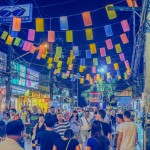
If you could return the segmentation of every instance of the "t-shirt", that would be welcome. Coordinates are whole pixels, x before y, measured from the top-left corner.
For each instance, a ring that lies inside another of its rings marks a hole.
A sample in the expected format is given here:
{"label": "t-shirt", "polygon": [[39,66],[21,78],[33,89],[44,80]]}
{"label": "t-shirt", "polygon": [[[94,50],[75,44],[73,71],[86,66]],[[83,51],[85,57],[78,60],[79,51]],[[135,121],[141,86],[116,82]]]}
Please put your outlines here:
{"label": "t-shirt", "polygon": [[57,118],[56,114],[46,113],[45,118],[48,118],[54,121],[55,124],[57,122]]}
{"label": "t-shirt", "polygon": [[55,131],[60,134],[60,135],[63,139],[64,135],[64,132],[68,129],[70,128],[70,123],[67,121],[63,121],[61,124],[57,123],[54,125],[54,131]]}
{"label": "t-shirt", "polygon": [[30,122],[33,128],[38,122],[39,114],[38,113],[34,114],[32,112],[29,116]]}
{"label": "t-shirt", "polygon": [[23,148],[14,140],[10,138],[6,138],[4,141],[0,142],[0,150],[23,150]]}
{"label": "t-shirt", "polygon": [[91,150],[108,150],[108,148],[110,144],[110,143],[107,137],[103,136],[102,135],[100,139],[96,137],[89,138],[87,142],[87,146],[91,148]]}
{"label": "t-shirt", "polygon": [[58,139],[55,143],[54,145],[57,147],[57,150],[66,150],[66,148],[69,141],[69,145],[67,150],[74,150],[77,148],[75,147],[79,145],[79,142],[75,139],[71,139],[70,143],[68,138],[68,140]]}
{"label": "t-shirt", "polygon": [[107,123],[99,121],[101,122],[104,135],[107,136],[109,132],[111,135],[111,126]]}
{"label": "t-shirt", "polygon": [[86,119],[85,116],[81,118],[82,126],[81,125],[81,130],[86,130],[87,131],[91,129],[91,122],[92,118],[90,117]]}
{"label": "t-shirt", "polygon": [[50,131],[44,130],[46,131],[41,131],[38,133],[37,134],[36,139],[38,140],[38,144],[40,144],[41,148],[40,150],[52,150],[54,144],[57,139],[61,138],[59,134],[54,131]]}
{"label": "t-shirt", "polygon": [[137,127],[135,123],[133,122],[123,122],[125,123],[121,123],[119,127],[119,132],[123,133],[123,135],[121,145],[120,150],[134,150],[136,138],[137,132]]}

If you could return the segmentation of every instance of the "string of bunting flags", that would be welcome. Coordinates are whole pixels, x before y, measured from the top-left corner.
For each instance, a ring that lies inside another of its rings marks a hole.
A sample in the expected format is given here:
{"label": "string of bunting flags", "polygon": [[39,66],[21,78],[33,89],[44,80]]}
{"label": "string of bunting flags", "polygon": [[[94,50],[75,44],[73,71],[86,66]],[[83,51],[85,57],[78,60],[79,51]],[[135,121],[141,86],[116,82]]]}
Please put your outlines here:
{"label": "string of bunting flags", "polygon": [[[80,84],[85,84],[83,83],[87,80],[91,85],[95,81],[100,81],[100,82],[105,79],[104,74],[97,73],[97,68],[99,64],[99,62],[98,58],[93,58],[91,54],[96,54],[98,53],[96,43],[93,43],[89,44],[89,49],[85,51],[86,58],[81,58],[80,60],[80,64],[78,73],[74,74],[72,72],[74,66],[73,61],[76,57],[80,55],[79,50],[79,46],[73,46],[71,51],[70,49],[70,55],[67,59],[67,61],[68,69],[63,72],[62,68],[63,62],[61,59],[63,50],[61,46],[57,46],[56,48],[56,52],[54,58],[50,57],[48,58],[47,63],[47,68],[49,69],[53,68],[53,63],[57,63],[57,67],[54,71],[53,74],[58,75],[62,75],[60,76],[64,79],[70,78],[73,83],[76,79],[80,80]],[[28,51],[33,54],[36,50],[38,52],[37,59],[41,59],[41,58],[45,59],[47,58],[48,50],[46,46],[42,44],[38,46],[35,46],[34,42],[36,34],[36,32],[44,32],[44,18],[36,18],[35,21],[35,29],[29,29],[28,31],[28,35],[27,40],[22,40],[22,39],[18,37],[18,32],[22,31],[21,30],[21,18],[14,17],[13,19],[11,35],[9,35],[7,31],[3,31],[2,36],[1,34],[1,39],[5,40],[6,45],[14,45],[22,48],[23,51]],[[100,56],[105,59],[107,65],[113,64],[114,68],[116,72],[116,77],[114,77],[118,80],[122,79],[122,77],[120,71],[119,64],[115,62],[116,63],[112,63],[111,56],[107,56],[107,51],[111,50],[115,48],[116,52],[117,53],[119,57],[121,62],[124,62],[126,68],[126,72],[124,72],[124,79],[127,79],[131,72],[130,67],[129,61],[127,60],[126,59],[121,46],[119,43],[114,45],[112,39],[109,37],[113,36],[113,31],[111,25],[111,24],[104,26],[105,33],[107,38],[109,38],[109,39],[105,40],[106,47],[101,47],[99,50]],[[87,11],[82,13],[82,17],[84,26],[88,28],[85,28],[85,32],[86,40],[90,41],[94,39],[93,30],[90,26],[92,26],[92,20],[90,11]],[[61,16],[60,18],[59,16],[60,26],[60,30],[65,30],[66,38],[66,42],[73,42],[73,30],[69,30],[68,16]],[[130,31],[130,27],[127,20],[122,20],[120,23],[122,27],[123,32],[120,36],[120,38],[122,42],[122,44],[126,44],[129,43],[128,37],[127,36],[125,32],[126,32]],[[86,66],[86,59],[93,59],[93,66],[91,68],[92,76],[91,74],[87,74],[83,76],[81,74],[85,72]],[[118,16],[114,10],[110,11],[108,11],[108,7],[113,5],[114,4],[110,4],[105,7],[107,14],[109,20],[114,19]],[[51,30],[50,29],[47,33],[47,40],[50,44],[55,42],[55,31]],[[112,80],[112,76],[110,72],[106,72],[106,77],[108,82]],[[131,8],[131,0],[127,0],[128,6],[129,4]],[[136,2],[134,6],[138,7]]]}

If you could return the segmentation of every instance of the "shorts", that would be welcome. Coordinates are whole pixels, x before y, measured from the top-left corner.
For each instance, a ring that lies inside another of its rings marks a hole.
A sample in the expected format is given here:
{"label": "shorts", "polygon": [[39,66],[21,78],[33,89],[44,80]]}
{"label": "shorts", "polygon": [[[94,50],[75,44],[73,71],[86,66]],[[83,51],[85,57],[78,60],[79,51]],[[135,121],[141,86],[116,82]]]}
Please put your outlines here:
{"label": "shorts", "polygon": [[90,136],[90,133],[92,133],[87,130],[82,130],[80,131],[81,139],[82,143],[85,143]]}

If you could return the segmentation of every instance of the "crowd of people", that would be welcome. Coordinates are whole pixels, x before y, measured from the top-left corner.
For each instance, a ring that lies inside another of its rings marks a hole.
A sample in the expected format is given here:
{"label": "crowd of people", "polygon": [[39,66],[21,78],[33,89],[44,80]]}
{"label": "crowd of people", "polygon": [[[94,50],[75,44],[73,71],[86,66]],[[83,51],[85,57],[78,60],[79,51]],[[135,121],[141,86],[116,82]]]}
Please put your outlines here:
{"label": "crowd of people", "polygon": [[23,107],[18,113],[15,108],[5,110],[4,112],[2,121],[0,121],[0,150],[21,150],[26,149],[30,150],[29,148],[25,148],[27,143],[30,144],[31,142],[31,149],[44,150],[111,150],[134,150],[135,146],[138,141],[137,137],[137,127],[131,118],[131,112],[127,110],[114,110],[108,109],[106,110],[94,108],[92,109],[75,109],[71,112],[62,111],[61,109],[56,110],[54,106],[50,107],[47,113],[38,110],[36,106],[34,106],[31,111]]}

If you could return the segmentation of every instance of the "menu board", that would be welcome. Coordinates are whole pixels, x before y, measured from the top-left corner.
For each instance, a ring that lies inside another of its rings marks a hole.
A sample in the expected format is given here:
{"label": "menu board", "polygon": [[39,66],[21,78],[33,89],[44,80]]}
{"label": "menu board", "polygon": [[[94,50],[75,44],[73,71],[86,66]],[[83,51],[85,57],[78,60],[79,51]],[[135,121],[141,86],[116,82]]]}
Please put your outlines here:
{"label": "menu board", "polygon": [[26,86],[29,87],[33,88],[38,89],[39,83],[39,72],[33,70],[29,68],[27,68],[26,77]]}
{"label": "menu board", "polygon": [[4,71],[5,73],[6,70],[6,68],[7,64],[6,66],[7,62],[7,55],[5,53],[1,52],[0,53],[0,71]]}
{"label": "menu board", "polygon": [[13,75],[12,78],[11,83],[17,85],[25,86],[26,85],[26,81],[25,83],[26,79],[25,81],[26,77],[26,67],[22,65],[17,63],[13,63],[12,68]]}

